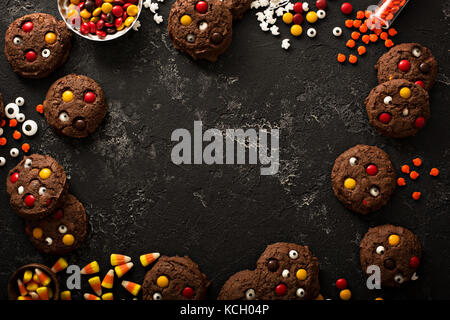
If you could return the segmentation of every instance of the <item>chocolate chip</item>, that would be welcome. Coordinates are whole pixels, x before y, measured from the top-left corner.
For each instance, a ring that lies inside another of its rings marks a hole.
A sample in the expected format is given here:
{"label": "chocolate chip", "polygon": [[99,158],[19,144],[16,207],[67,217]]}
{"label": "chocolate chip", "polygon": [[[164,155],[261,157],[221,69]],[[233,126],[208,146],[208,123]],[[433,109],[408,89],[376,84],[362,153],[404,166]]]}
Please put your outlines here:
{"label": "chocolate chip", "polygon": [[270,259],[267,264],[268,270],[272,272],[274,272],[278,270],[279,266],[278,260],[274,259]]}
{"label": "chocolate chip", "polygon": [[74,124],[75,128],[81,131],[85,129],[86,127],[86,123],[85,121],[81,119],[77,119]]}
{"label": "chocolate chip", "polygon": [[395,261],[391,259],[386,259],[384,262],[384,267],[389,270],[391,270],[395,269],[396,265]]}
{"label": "chocolate chip", "polygon": [[421,63],[419,67],[420,70],[422,71],[420,72],[427,73],[430,71],[430,67],[429,64],[425,63]]}
{"label": "chocolate chip", "polygon": [[211,41],[215,44],[219,44],[223,41],[223,37],[222,34],[218,33],[219,32],[214,32],[211,36]]}

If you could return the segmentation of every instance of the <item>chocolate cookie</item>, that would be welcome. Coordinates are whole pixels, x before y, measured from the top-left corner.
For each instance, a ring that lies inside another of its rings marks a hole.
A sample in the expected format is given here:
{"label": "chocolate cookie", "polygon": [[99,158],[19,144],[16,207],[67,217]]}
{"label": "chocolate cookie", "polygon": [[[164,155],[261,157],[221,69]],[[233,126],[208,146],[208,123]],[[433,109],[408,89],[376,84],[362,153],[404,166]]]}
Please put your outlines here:
{"label": "chocolate cookie", "polygon": [[254,0],[222,0],[224,4],[231,12],[234,20],[241,19],[246,11],[250,9],[251,4]]}
{"label": "chocolate cookie", "polygon": [[28,219],[40,219],[50,214],[62,204],[68,188],[65,171],[52,157],[36,154],[25,157],[18,165],[9,172],[6,184],[6,189],[10,197],[10,203],[14,210],[21,216]]}
{"label": "chocolate cookie", "polygon": [[228,279],[221,290],[218,299],[223,300],[251,300],[255,299],[268,300],[312,300],[319,296],[320,285],[318,277],[319,273],[318,259],[311,252],[307,246],[302,246],[292,243],[283,243],[279,242],[268,246],[257,262],[257,266],[254,271],[246,270],[237,273]]}
{"label": "chocolate cookie", "polygon": [[396,79],[381,84],[373,89],[365,100],[366,108],[370,123],[373,126],[383,135],[393,138],[402,138],[415,135],[426,123],[430,117],[429,96],[427,91],[411,82],[401,79]]}
{"label": "chocolate cookie", "polygon": [[398,286],[407,281],[417,279],[416,271],[420,264],[421,250],[421,245],[416,235],[409,230],[399,226],[387,225],[383,225],[374,228],[370,228],[360,243],[360,260],[363,271],[366,275],[367,268],[372,265],[377,265],[380,269],[381,286]]}
{"label": "chocolate cookie", "polygon": [[376,146],[356,145],[343,153],[336,159],[331,173],[332,187],[337,199],[343,203],[345,207],[357,213],[364,214],[378,210],[387,203],[396,187],[396,175],[392,164],[387,154]]}
{"label": "chocolate cookie", "polygon": [[378,71],[378,81],[381,83],[395,79],[404,79],[422,86],[424,89],[429,90],[433,87],[437,74],[438,68],[438,64],[436,60],[429,49],[417,43],[404,43],[393,47],[386,53],[380,57],[374,68]]}
{"label": "chocolate cookie", "polygon": [[85,76],[70,74],[56,81],[50,88],[47,93],[44,103],[44,114],[48,123],[57,133],[74,138],[83,138],[94,132],[101,123],[105,116],[107,111],[107,106],[103,91],[99,84],[90,78]]}
{"label": "chocolate cookie", "polygon": [[173,5],[170,12],[168,23],[168,28],[169,36],[175,48],[188,54],[195,60],[200,59],[208,60],[213,62],[217,60],[219,55],[223,54],[230,45],[232,38],[232,14],[222,2],[221,0],[209,0],[205,1],[189,0],[177,0]]}
{"label": "chocolate cookie", "polygon": [[207,290],[210,284],[210,282],[204,274],[200,270],[197,264],[188,257],[166,257],[162,256],[155,264],[145,275],[144,282],[142,287],[144,300],[201,300],[206,299]]}
{"label": "chocolate cookie", "polygon": [[82,204],[72,195],[68,194],[63,205],[52,214],[44,219],[38,220],[27,220],[25,229],[29,238],[38,251],[46,254],[63,255],[68,253],[80,247],[87,233],[87,218],[85,210]]}
{"label": "chocolate cookie", "polygon": [[58,21],[51,15],[43,13],[34,13],[22,17],[16,20],[11,24],[6,32],[5,39],[5,54],[14,71],[21,76],[27,78],[43,78],[48,76],[56,69],[64,64],[67,60],[69,56],[71,48],[71,38],[72,34],[67,27],[64,21]]}

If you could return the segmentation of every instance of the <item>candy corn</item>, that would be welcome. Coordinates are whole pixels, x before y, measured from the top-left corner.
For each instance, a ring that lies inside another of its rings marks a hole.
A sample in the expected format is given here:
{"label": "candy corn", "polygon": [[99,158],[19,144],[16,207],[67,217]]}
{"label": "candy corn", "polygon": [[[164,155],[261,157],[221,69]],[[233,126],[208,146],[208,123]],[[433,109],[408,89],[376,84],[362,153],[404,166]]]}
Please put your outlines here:
{"label": "candy corn", "polygon": [[112,269],[111,268],[105,276],[101,284],[101,286],[108,289],[112,289],[113,288],[114,276],[114,270]]}
{"label": "candy corn", "polygon": [[93,277],[88,280],[89,283],[94,292],[99,296],[102,294],[101,284],[100,279],[97,275],[96,277]]}
{"label": "candy corn", "polygon": [[49,300],[48,288],[46,287],[39,287],[36,291],[39,296],[40,299],[43,300]]}
{"label": "candy corn", "polygon": [[33,281],[36,283],[39,283],[39,279],[36,273],[34,275],[33,273],[32,280]]}
{"label": "candy corn", "polygon": [[128,262],[128,263],[121,265],[115,267],[115,273],[117,274],[118,278],[120,278],[125,274],[132,268],[134,264],[132,262]]}
{"label": "candy corn", "polygon": [[28,292],[23,283],[20,279],[17,279],[18,286],[19,290],[21,296],[25,296]]}
{"label": "candy corn", "polygon": [[57,273],[67,268],[68,264],[66,260],[63,258],[59,258],[56,262],[51,269],[53,272]]}
{"label": "candy corn", "polygon": [[100,269],[99,265],[97,261],[94,261],[82,268],[83,269],[79,272],[82,274],[93,274],[98,273]]}
{"label": "candy corn", "polygon": [[113,297],[113,293],[106,293],[101,296],[102,300],[114,300]]}
{"label": "candy corn", "polygon": [[152,263],[160,257],[160,253],[150,253],[148,254],[144,254],[140,256],[140,261],[143,267],[145,267]]}
{"label": "candy corn", "polygon": [[92,294],[86,293],[84,295],[84,299],[87,300],[101,300],[100,298]]}
{"label": "candy corn", "polygon": [[116,266],[121,265],[127,263],[131,261],[131,258],[128,256],[127,256],[120,254],[111,254],[110,259],[110,261],[112,266]]}
{"label": "candy corn", "polygon": [[30,295],[32,300],[38,300],[40,299],[38,294],[37,293],[33,291],[34,292],[29,292],[29,296]]}
{"label": "candy corn", "polygon": [[33,274],[31,270],[27,270],[24,272],[23,279],[23,283],[25,284],[32,280]]}
{"label": "candy corn", "polygon": [[62,300],[71,300],[71,292],[67,290],[66,291],[62,291],[60,294],[61,301]]}
{"label": "candy corn", "polygon": [[121,283],[124,288],[133,295],[136,296],[139,292],[141,288],[141,287],[139,284],[124,280],[122,283]]}
{"label": "candy corn", "polygon": [[29,293],[31,291],[35,291],[39,286],[36,282],[32,281],[31,281],[26,285],[26,289]]}
{"label": "candy corn", "polygon": [[35,272],[39,280],[39,283],[43,285],[43,286],[47,286],[51,281],[51,279],[46,273],[41,271],[41,270],[37,268],[36,267]]}
{"label": "candy corn", "polygon": [[33,299],[29,296],[18,296],[17,300],[31,300]]}

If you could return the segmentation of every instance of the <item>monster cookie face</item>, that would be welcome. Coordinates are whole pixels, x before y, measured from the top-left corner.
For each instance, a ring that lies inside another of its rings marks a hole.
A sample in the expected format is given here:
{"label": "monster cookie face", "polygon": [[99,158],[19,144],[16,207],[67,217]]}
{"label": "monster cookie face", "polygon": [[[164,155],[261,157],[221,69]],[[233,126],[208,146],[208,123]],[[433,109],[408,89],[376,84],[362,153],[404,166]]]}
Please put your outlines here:
{"label": "monster cookie face", "polygon": [[421,86],[426,90],[430,90],[434,85],[437,74],[438,66],[437,62],[429,49],[417,43],[403,43],[392,48],[380,58],[374,68],[378,71],[378,77],[379,83],[381,83],[395,79],[405,79]]}
{"label": "monster cookie face", "polygon": [[285,300],[297,299],[302,300],[310,300],[316,298],[319,294],[320,287],[318,277],[319,271],[318,260],[307,247],[291,243],[276,243],[267,247],[257,262],[257,267],[260,298],[264,300],[284,299]]}
{"label": "monster cookie face", "polygon": [[77,248],[82,244],[87,232],[87,219],[85,210],[82,204],[72,195],[67,195],[64,204],[48,217],[40,220],[28,220],[26,224],[26,232],[36,249],[46,254],[52,254],[61,255],[66,254]]}
{"label": "monster cookie face", "polygon": [[63,21],[57,21],[52,15],[41,13],[34,13],[15,20],[9,27],[5,36],[5,54],[14,71],[15,72],[25,78],[42,78],[46,77],[63,64],[67,60],[70,53],[71,45],[71,34]]}
{"label": "monster cookie face", "polygon": [[252,300],[259,299],[260,294],[259,290],[259,286],[257,282],[258,279],[256,271],[245,270],[237,273],[230,277],[224,285],[219,293],[218,300]]}
{"label": "monster cookie face", "polygon": [[242,19],[243,15],[246,11],[250,9],[251,4],[253,0],[222,0],[224,4],[230,11],[232,13],[233,19],[237,20],[238,19]]}
{"label": "monster cookie face", "polygon": [[414,234],[406,228],[390,225],[384,225],[369,229],[360,244],[360,260],[363,271],[366,275],[367,268],[372,265],[380,267],[381,275],[380,273],[382,286],[398,286],[407,281],[417,279],[416,271],[420,264],[421,250],[420,242]]}
{"label": "monster cookie face", "polygon": [[391,162],[387,154],[379,148],[372,146],[358,145],[342,153],[336,160],[331,175],[333,191],[338,199],[350,210],[363,214],[378,210],[387,203],[396,186],[396,176]]}
{"label": "monster cookie face", "polygon": [[430,111],[428,97],[428,92],[416,85],[406,80],[399,79],[386,82],[379,85],[373,89],[365,101],[367,113],[371,124],[383,135],[394,138],[401,138],[415,135],[426,123],[430,116]]}
{"label": "monster cookie face", "polygon": [[187,257],[161,257],[152,268],[145,276],[143,286],[143,300],[201,300],[206,298],[206,294],[210,283],[206,276],[200,270],[197,264]]}
{"label": "monster cookie face", "polygon": [[176,48],[188,54],[194,59],[205,59],[211,61],[216,61],[219,55],[225,52],[231,42],[232,36],[232,16],[229,10],[218,0],[199,1],[195,0],[177,0],[172,7],[169,17],[168,26],[169,37]]}
{"label": "monster cookie face", "polygon": [[58,133],[69,137],[78,138],[83,138],[94,132],[101,123],[106,114],[107,108],[103,91],[99,85],[93,80],[85,76],[71,74],[56,81],[50,88],[44,102],[44,114],[50,126]]}
{"label": "monster cookie face", "polygon": [[64,170],[52,157],[35,154],[26,157],[14,168],[9,172],[6,185],[8,194],[10,195],[10,204],[18,214],[27,219],[40,219],[48,215],[58,208],[66,195],[67,188],[66,175]]}

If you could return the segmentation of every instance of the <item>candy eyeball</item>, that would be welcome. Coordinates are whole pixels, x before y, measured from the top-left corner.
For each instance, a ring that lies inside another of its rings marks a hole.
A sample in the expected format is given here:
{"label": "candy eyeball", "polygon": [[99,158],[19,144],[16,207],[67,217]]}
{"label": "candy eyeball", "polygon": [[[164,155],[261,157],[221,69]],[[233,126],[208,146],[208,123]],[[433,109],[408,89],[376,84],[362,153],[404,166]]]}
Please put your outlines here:
{"label": "candy eyeball", "polygon": [[21,37],[19,36],[15,36],[13,40],[13,42],[15,45],[19,45],[22,44],[23,41]]}
{"label": "candy eyeball", "polygon": [[420,48],[416,47],[412,49],[412,52],[413,56],[418,57],[416,58],[420,57],[422,52],[421,52]]}
{"label": "candy eyeball", "polygon": [[319,10],[316,12],[319,19],[324,19],[326,17],[326,13],[325,11],[321,9],[322,10]]}
{"label": "candy eyeball", "polygon": [[154,299],[152,300],[162,300],[162,296],[161,293],[157,292],[155,293],[154,293],[152,298]]}
{"label": "candy eyeball", "polygon": [[407,116],[409,115],[409,111],[408,108],[404,108],[402,111],[402,115],[406,117]]}
{"label": "candy eyeball", "polygon": [[28,120],[23,123],[22,128],[23,133],[27,136],[32,136],[36,134],[38,129],[38,127],[35,121],[31,120]]}
{"label": "candy eyeball", "polygon": [[195,41],[195,35],[191,34],[188,34],[186,37],[187,42],[192,43]]}
{"label": "candy eyeball", "polygon": [[45,194],[47,190],[45,187],[40,187],[38,193],[39,191],[39,195],[41,195],[41,196]]}
{"label": "candy eyeball", "polygon": [[200,31],[203,31],[207,29],[208,27],[208,23],[205,21],[203,21],[199,23],[199,27]]}
{"label": "candy eyeball", "polygon": [[69,117],[67,113],[65,112],[61,112],[59,115],[59,120],[63,122],[65,122],[69,121]]}
{"label": "candy eyeball", "polygon": [[339,27],[335,27],[333,30],[333,35],[337,37],[340,37],[342,34],[342,29]]}
{"label": "candy eyeball", "polygon": [[25,121],[25,115],[23,113],[19,113],[18,115],[17,113],[16,120],[20,123],[21,123]]}
{"label": "candy eyeball", "polygon": [[17,97],[15,101],[15,104],[19,106],[20,107],[22,107],[25,103],[25,99],[22,97]]}
{"label": "candy eyeball", "polygon": [[2,136],[4,132],[3,128],[0,128],[0,136]]}
{"label": "candy eyeball", "polygon": [[0,157],[0,167],[6,166],[5,165],[6,163],[6,159],[4,157]]}
{"label": "candy eyeball", "polygon": [[352,166],[354,166],[358,164],[358,159],[355,157],[351,157],[349,160],[349,164]]}
{"label": "candy eyeball", "polygon": [[46,239],[45,237],[45,241],[48,246],[52,245],[53,243],[53,239],[51,237],[47,237]]}
{"label": "candy eyeball", "polygon": [[376,249],[376,253],[380,255],[384,254],[385,252],[385,248],[382,246],[378,246]]}
{"label": "candy eyeball", "polygon": [[19,106],[14,103],[9,103],[5,108],[5,113],[7,117],[7,118],[12,119],[16,118],[17,114],[19,114],[20,110],[19,111]]}
{"label": "candy eyeball", "polygon": [[298,252],[295,250],[291,250],[289,253],[289,257],[292,259],[297,259],[298,257]]}
{"label": "candy eyeball", "polygon": [[309,28],[307,31],[307,36],[311,38],[314,38],[317,34],[317,33],[316,29],[312,28]]}
{"label": "candy eyeball", "polygon": [[394,281],[400,284],[404,282],[404,279],[402,275],[398,274],[396,276],[395,274]]}
{"label": "candy eyeball", "polygon": [[309,4],[307,2],[303,2],[302,5],[302,10],[305,12],[309,11]]}
{"label": "candy eyeball", "polygon": [[58,228],[59,233],[64,234],[67,232],[67,227],[64,225],[60,225]]}
{"label": "candy eyeball", "polygon": [[245,292],[246,298],[247,300],[251,300],[255,299],[256,295],[255,290],[253,289],[249,289]]}
{"label": "candy eyeball", "polygon": [[284,278],[288,278],[290,274],[289,270],[286,269],[282,271],[282,277]]}
{"label": "candy eyeball", "polygon": [[371,187],[369,193],[370,191],[371,196],[376,197],[378,197],[380,193],[380,191],[378,187],[374,186]]}
{"label": "candy eyeball", "polygon": [[24,190],[24,187],[23,186],[19,186],[17,192],[19,195],[23,194]]}
{"label": "candy eyeball", "polygon": [[14,158],[18,157],[19,155],[19,150],[16,148],[12,148],[10,151],[10,156]]}
{"label": "candy eyeball", "polygon": [[24,163],[24,167],[26,168],[30,168],[32,164],[32,160],[30,159],[26,159]]}
{"label": "candy eyeball", "polygon": [[300,297],[301,298],[305,296],[305,290],[302,288],[298,288],[296,292],[297,297]]}
{"label": "candy eyeball", "polygon": [[42,51],[42,55],[44,58],[48,58],[51,54],[50,50],[49,49],[45,49]]}
{"label": "candy eyeball", "polygon": [[383,103],[387,105],[392,103],[392,97],[390,96],[386,96],[383,101],[385,102]]}

